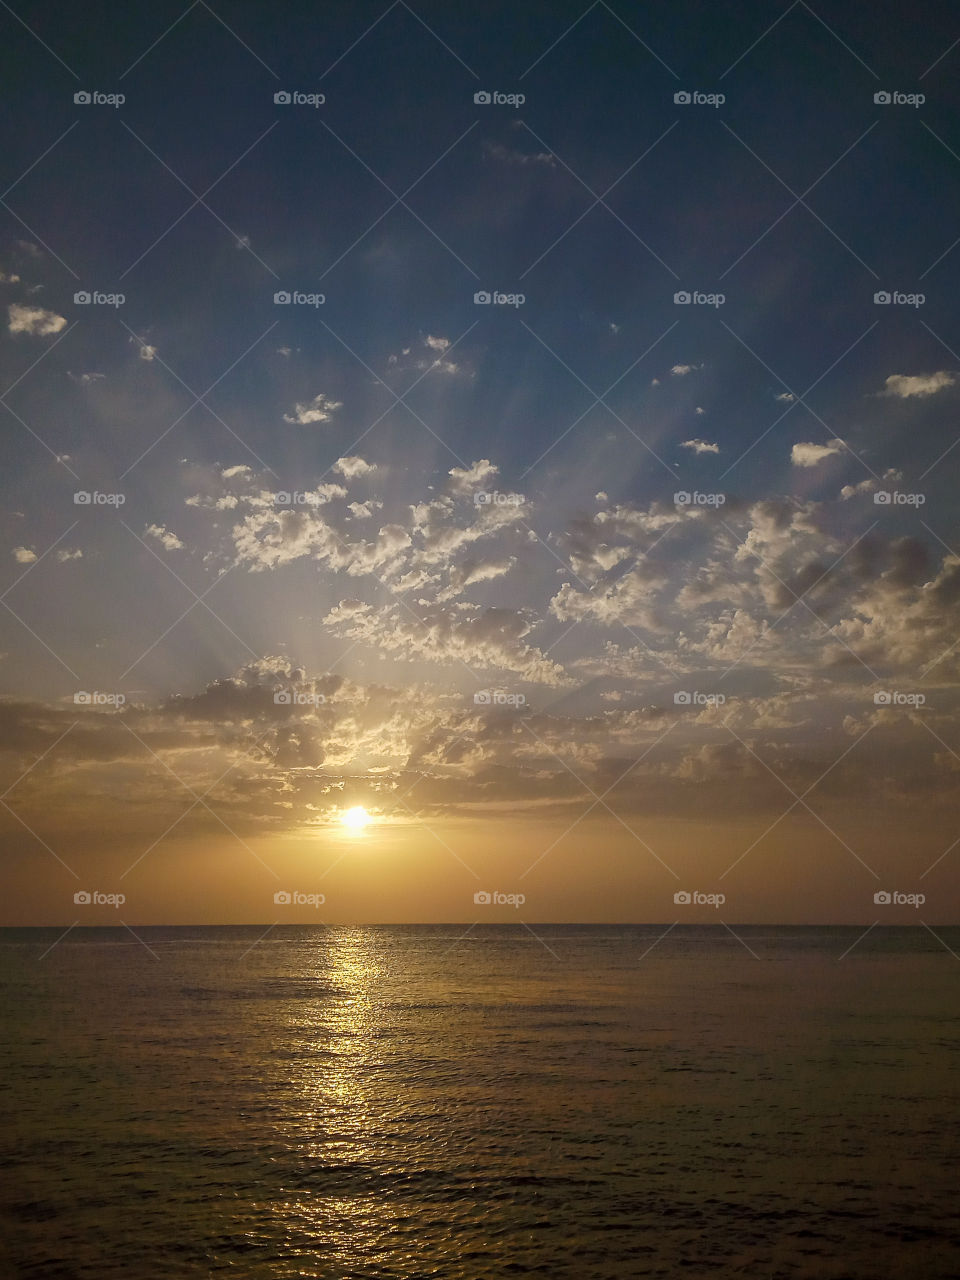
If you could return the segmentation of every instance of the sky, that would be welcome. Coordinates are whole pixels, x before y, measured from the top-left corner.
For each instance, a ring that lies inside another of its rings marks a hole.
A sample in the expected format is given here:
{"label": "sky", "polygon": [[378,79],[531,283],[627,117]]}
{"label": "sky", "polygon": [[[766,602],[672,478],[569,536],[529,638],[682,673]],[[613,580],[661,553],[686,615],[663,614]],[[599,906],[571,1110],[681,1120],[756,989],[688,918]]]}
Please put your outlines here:
{"label": "sky", "polygon": [[4,924],[367,922],[641,922],[954,923],[960,906],[960,584],[958,284],[960,280],[960,26],[947,5],[864,4],[485,5],[480,12],[436,4],[75,6],[58,1],[0,8],[4,97],[0,210],[0,476],[0,827]]}

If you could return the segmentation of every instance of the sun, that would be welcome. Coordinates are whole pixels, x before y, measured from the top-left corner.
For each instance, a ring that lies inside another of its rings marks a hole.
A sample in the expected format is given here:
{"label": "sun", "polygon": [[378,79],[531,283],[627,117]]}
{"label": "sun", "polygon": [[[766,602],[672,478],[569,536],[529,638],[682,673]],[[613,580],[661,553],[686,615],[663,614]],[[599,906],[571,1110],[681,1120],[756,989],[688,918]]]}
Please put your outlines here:
{"label": "sun", "polygon": [[360,832],[372,821],[371,816],[363,806],[354,806],[341,813],[340,820],[343,826],[350,830]]}

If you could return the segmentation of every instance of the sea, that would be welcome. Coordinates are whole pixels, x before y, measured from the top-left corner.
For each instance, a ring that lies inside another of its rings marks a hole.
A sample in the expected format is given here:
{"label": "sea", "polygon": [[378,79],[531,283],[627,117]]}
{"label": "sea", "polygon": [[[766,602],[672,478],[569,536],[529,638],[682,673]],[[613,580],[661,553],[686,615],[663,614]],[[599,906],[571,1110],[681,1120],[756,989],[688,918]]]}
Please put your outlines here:
{"label": "sea", "polygon": [[645,925],[517,925],[483,926],[85,928],[1,930],[0,1277],[40,1280],[154,1280],[230,1276],[255,1280],[543,1277],[547,1280],[629,1280],[633,1277],[743,1277],[794,1280],[935,1280],[960,1275],[960,929]]}

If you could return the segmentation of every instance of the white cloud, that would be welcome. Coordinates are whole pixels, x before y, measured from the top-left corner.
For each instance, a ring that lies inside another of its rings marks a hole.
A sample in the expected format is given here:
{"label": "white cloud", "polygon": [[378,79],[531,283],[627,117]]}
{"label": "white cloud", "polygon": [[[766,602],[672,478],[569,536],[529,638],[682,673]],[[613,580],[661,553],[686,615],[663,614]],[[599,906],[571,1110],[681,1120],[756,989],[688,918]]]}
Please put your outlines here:
{"label": "white cloud", "polygon": [[719,445],[716,443],[707,442],[699,438],[696,438],[682,442],[680,447],[691,450],[698,455],[707,453],[714,454],[719,454]]}
{"label": "white cloud", "polygon": [[440,352],[445,352],[450,345],[450,339],[428,335],[424,340],[426,345],[431,349]]}
{"label": "white cloud", "polygon": [[151,524],[146,527],[145,534],[156,539],[167,550],[183,549],[184,545],[182,541],[171,531],[162,525]]}
{"label": "white cloud", "polygon": [[354,502],[348,505],[348,509],[352,514],[355,519],[364,519],[372,517],[374,510],[382,508],[383,503],[371,501],[365,502]]}
{"label": "white cloud", "polygon": [[156,347],[148,344],[141,344],[139,351],[139,358],[150,363],[155,359],[157,352]]}
{"label": "white cloud", "polygon": [[15,560],[21,564],[29,564],[33,563],[37,560],[37,556],[35,552],[23,546],[20,546],[13,549],[12,553]]}
{"label": "white cloud", "polygon": [[376,470],[375,464],[370,464],[358,456],[346,456],[338,459],[331,469],[338,472],[348,479],[366,475]]}
{"label": "white cloud", "polygon": [[457,493],[469,493],[482,488],[488,482],[494,479],[499,473],[499,467],[491,463],[487,458],[473,462],[470,467],[465,469],[453,468],[449,472],[453,482],[452,487]]}
{"label": "white cloud", "polygon": [[885,390],[879,394],[883,396],[892,396],[898,398],[925,398],[955,384],[956,380],[955,375],[947,371],[940,371],[926,375],[890,375],[885,382]]}
{"label": "white cloud", "polygon": [[686,376],[702,367],[699,365],[685,364],[681,363],[673,366],[670,370],[671,376],[680,377]]}
{"label": "white cloud", "polygon": [[796,397],[794,393],[787,391],[778,394],[774,397],[777,401],[787,403],[795,403]]}
{"label": "white cloud", "polygon": [[837,455],[844,451],[844,442],[839,439],[833,439],[823,446],[812,442],[803,442],[795,444],[791,451],[791,463],[795,466],[803,468],[812,468],[829,457]]}
{"label": "white cloud", "polygon": [[[845,501],[853,497],[876,491],[879,485],[878,481],[872,477],[869,477],[855,485],[844,485],[840,492],[841,499]],[[903,478],[901,472],[892,468],[886,470],[882,478],[884,482],[895,483]]]}
{"label": "white cloud", "polygon": [[334,413],[342,407],[342,402],[331,401],[324,393],[320,393],[307,403],[296,403],[293,415],[284,414],[284,420],[288,422],[303,425],[329,421]]}
{"label": "white cloud", "polygon": [[0,283],[9,283],[13,284],[20,283],[20,276],[15,274],[8,274],[1,270],[0,271]]}
{"label": "white cloud", "polygon": [[22,333],[37,336],[49,336],[60,332],[67,324],[66,319],[49,310],[37,307],[27,307],[17,304],[8,305],[9,329],[10,333]]}
{"label": "white cloud", "polygon": [[85,386],[89,385],[97,381],[105,379],[106,375],[98,372],[87,372],[76,375],[68,370],[68,376],[71,380],[80,385]]}
{"label": "white cloud", "polygon": [[82,549],[78,548],[72,549],[63,549],[57,552],[56,557],[60,563],[64,563],[82,558],[83,554]]}

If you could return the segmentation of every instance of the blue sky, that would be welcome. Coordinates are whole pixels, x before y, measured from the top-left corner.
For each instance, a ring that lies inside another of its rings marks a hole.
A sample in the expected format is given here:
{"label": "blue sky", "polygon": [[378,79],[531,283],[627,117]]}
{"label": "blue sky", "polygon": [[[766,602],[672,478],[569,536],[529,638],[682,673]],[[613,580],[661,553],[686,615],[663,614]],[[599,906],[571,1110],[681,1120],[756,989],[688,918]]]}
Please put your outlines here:
{"label": "blue sky", "polygon": [[[888,872],[939,876],[942,911],[955,907],[943,854],[955,814],[959,536],[957,524],[960,123],[953,83],[959,32],[943,6],[739,4],[712,15],[695,5],[486,8],[333,6],[319,14],[200,3],[139,11],[47,5],[5,11],[4,174],[0,227],[4,591],[0,641],[9,831],[27,917],[54,913],[70,869],[110,829],[114,876],[184,808],[156,771],[208,787],[224,839],[271,841],[335,828],[349,800],[387,829],[421,821],[452,845],[509,818],[515,878],[579,820],[598,856],[628,828],[644,858],[667,835],[643,822],[726,824],[715,878],[809,785],[824,785],[823,813],[793,812],[861,876],[841,910],[855,913],[885,868],[870,866],[865,821],[905,835],[925,813],[931,834],[916,862],[891,848]],[[671,857],[695,870],[703,835],[670,831]],[[569,867],[551,909],[570,919],[581,893]],[[794,899],[777,873],[760,910],[781,918]],[[806,884],[803,912],[823,916],[834,892]],[[324,693],[321,708],[275,703],[282,689]],[[627,909],[655,919],[670,878]],[[595,909],[621,919],[615,873]],[[206,836],[194,813],[170,839]],[[37,845],[61,860],[38,873]],[[78,690],[114,699],[78,705]]]}

